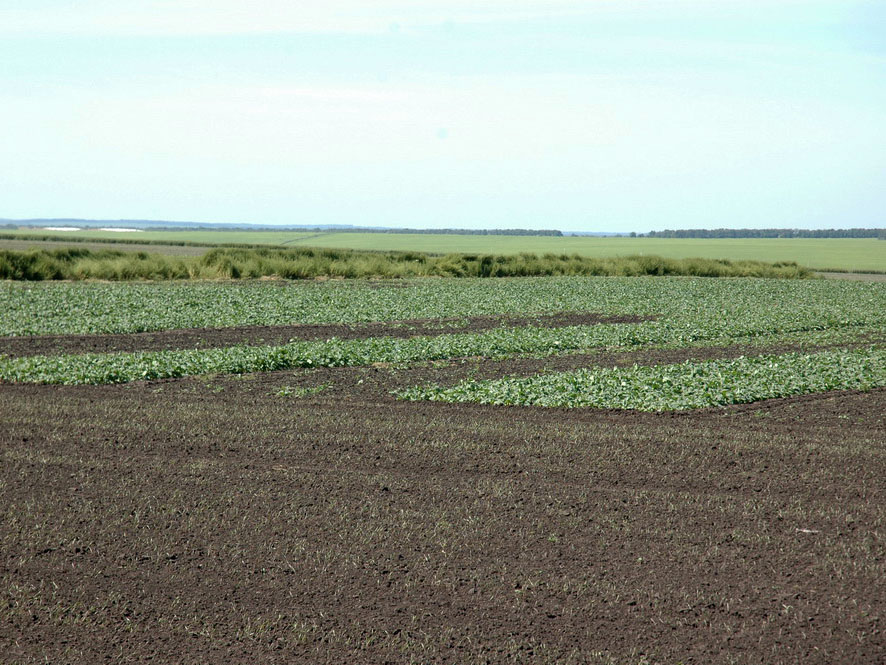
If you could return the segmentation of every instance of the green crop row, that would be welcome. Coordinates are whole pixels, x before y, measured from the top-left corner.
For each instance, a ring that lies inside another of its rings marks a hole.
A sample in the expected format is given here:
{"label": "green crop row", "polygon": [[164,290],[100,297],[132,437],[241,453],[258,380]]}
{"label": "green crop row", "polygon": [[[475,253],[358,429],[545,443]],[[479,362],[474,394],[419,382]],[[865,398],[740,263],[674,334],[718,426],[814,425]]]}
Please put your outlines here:
{"label": "green crop row", "polygon": [[[80,354],[15,358],[0,357],[0,377],[1,381],[74,384],[89,383],[113,383],[214,373],[241,373],[278,370],[296,367],[326,367],[368,365],[375,363],[403,363],[467,357],[501,358],[520,354],[547,355],[589,349],[629,350],[644,347],[663,347],[706,346],[744,339],[748,332],[723,320],[719,326],[711,325],[705,335],[695,332],[688,334],[682,328],[655,321],[636,324],[609,324],[555,328],[526,327],[494,329],[483,333],[438,335],[401,338],[384,337],[348,340],[296,341],[280,346],[237,346],[225,348],[128,353]],[[836,334],[851,329],[851,323],[829,329]]]}
{"label": "green crop row", "polygon": [[403,339],[335,340],[292,343],[284,346],[118,354],[0,359],[1,380],[64,383],[101,383],[222,372],[249,372],[300,366],[357,365],[379,362],[408,362],[468,356],[501,357],[517,354],[542,355],[601,348],[625,350],[647,347],[726,346],[736,344],[845,344],[881,340],[886,332],[886,284],[819,281],[580,278],[537,279],[420,281],[398,288],[362,283],[327,283],[298,286],[272,285],[49,285],[0,287],[0,326],[4,334],[127,332],[150,329],[285,323],[348,322],[483,315],[590,311],[611,314],[659,315],[657,319],[632,325],[610,324],[547,329],[533,327],[496,329],[484,333]]}
{"label": "green crop row", "polygon": [[770,330],[824,329],[849,323],[873,325],[886,324],[886,283],[864,283],[822,280],[786,280],[671,278],[618,278],[553,277],[492,280],[476,279],[438,279],[395,282],[241,283],[102,284],[96,283],[0,283],[0,336],[51,334],[129,333],[170,329],[306,323],[355,323],[427,318],[584,312],[611,314],[656,315],[672,329],[682,329],[685,337],[708,334],[710,327],[730,326],[749,333]]}
{"label": "green crop row", "polygon": [[397,394],[401,399],[506,405],[531,405],[549,407],[590,407],[654,411],[681,410],[753,402],[766,399],[837,390],[866,390],[886,386],[886,350],[870,348],[866,350],[825,352],[807,355],[795,353],[657,366],[589,369],[527,377],[513,377],[483,381],[469,380],[452,387],[428,386],[411,388]]}
{"label": "green crop row", "polygon": [[552,353],[564,350],[628,342],[635,338],[621,330],[639,327],[634,325],[600,325],[558,329],[526,328],[498,329],[476,334],[452,334],[398,338],[385,337],[350,340],[300,341],[281,346],[236,346],[226,348],[129,353],[81,354],[11,358],[0,356],[0,381],[73,384],[96,383],[117,383],[146,379],[168,378],[213,373],[241,373],[278,370],[296,367],[325,367],[367,365],[374,363],[400,363],[472,356],[480,356],[492,358],[521,353]]}

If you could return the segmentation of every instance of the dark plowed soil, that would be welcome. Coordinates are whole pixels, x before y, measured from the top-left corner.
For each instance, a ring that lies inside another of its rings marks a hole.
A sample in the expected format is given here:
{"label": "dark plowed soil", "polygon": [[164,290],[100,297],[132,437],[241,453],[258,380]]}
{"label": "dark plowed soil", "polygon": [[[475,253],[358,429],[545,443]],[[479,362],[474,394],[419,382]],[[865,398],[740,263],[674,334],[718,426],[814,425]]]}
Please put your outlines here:
{"label": "dark plowed soil", "polygon": [[[649,663],[883,663],[886,652],[886,391],[818,395],[680,415],[397,402],[387,391],[413,382],[537,368],[546,361],[472,362],[398,370],[383,367],[302,371],[97,387],[0,386],[0,663],[54,663]],[[627,362],[631,357],[595,355],[572,362]],[[308,388],[324,388],[318,394],[298,398]]]}
{"label": "dark plowed soil", "polygon": [[358,339],[381,336],[404,337],[483,331],[499,327],[536,325],[548,327],[560,327],[606,323],[637,323],[650,318],[634,316],[609,316],[587,313],[564,313],[560,314],[519,317],[486,316],[457,319],[423,319],[353,325],[329,324],[323,325],[255,326],[174,330],[146,333],[102,335],[59,335],[24,337],[0,337],[0,353],[12,356],[45,355],[95,352],[142,351],[176,349],[225,347],[240,344],[258,345],[262,344],[275,345],[285,344],[292,340],[327,339],[333,337],[341,339]]}

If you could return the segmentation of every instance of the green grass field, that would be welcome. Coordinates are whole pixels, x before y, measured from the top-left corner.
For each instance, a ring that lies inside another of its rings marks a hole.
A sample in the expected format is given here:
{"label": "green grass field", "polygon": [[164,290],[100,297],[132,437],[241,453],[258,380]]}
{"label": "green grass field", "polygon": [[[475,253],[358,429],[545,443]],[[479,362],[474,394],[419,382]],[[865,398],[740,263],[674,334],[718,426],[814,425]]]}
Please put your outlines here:
{"label": "green grass field", "polygon": [[[101,238],[132,241],[159,241],[215,244],[222,243],[235,243],[379,250],[401,250],[446,253],[454,252],[507,254],[524,252],[577,254],[597,258],[643,254],[674,258],[695,257],[732,260],[793,261],[817,270],[886,272],[886,242],[870,239],[688,239],[604,237],[491,236],[412,234],[283,232],[271,231],[152,231],[126,233],[90,230],[51,235],[75,238]],[[13,230],[16,235],[26,236],[46,235],[45,230]]]}

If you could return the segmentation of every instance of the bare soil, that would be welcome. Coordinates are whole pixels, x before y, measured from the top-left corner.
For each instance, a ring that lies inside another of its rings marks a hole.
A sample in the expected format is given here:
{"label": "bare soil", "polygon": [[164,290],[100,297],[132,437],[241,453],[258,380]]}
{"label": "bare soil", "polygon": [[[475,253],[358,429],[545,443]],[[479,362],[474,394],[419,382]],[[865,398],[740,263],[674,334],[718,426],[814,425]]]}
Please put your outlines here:
{"label": "bare soil", "polygon": [[74,335],[55,335],[20,337],[0,337],[0,354],[15,356],[113,352],[225,347],[238,344],[261,345],[283,345],[293,340],[338,339],[360,339],[379,336],[408,337],[449,333],[478,332],[500,327],[537,325],[548,327],[560,327],[609,323],[637,323],[650,318],[634,316],[608,316],[590,313],[562,313],[558,314],[515,317],[488,316],[453,319],[420,319],[378,323],[346,325],[341,324],[270,326],[252,326],[171,330],[130,334]]}
{"label": "bare soil", "polygon": [[[0,662],[7,663],[651,663],[883,663],[886,647],[886,391],[814,395],[729,408],[665,414],[399,402],[389,391],[416,383],[585,365],[678,359],[676,353],[646,352],[500,362],[467,361],[399,369],[383,367],[306,370],[92,387],[0,385]],[[323,391],[301,399],[287,392],[308,387]]]}

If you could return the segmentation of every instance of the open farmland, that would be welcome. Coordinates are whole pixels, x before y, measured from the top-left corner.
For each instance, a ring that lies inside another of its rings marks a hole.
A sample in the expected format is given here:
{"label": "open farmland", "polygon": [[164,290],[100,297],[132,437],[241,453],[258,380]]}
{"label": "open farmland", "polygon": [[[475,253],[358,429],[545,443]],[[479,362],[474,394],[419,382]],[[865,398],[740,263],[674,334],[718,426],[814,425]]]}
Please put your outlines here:
{"label": "open farmland", "polygon": [[20,238],[0,233],[0,250],[24,251],[38,249],[52,250],[75,247],[99,251],[111,248],[118,251],[135,253],[140,252],[159,253],[169,256],[200,256],[212,247],[187,244],[154,244],[131,242],[115,242],[100,240],[91,241],[84,238],[73,242],[69,240],[59,239],[54,240],[30,239],[26,236]]}
{"label": "open farmland", "polygon": [[0,650],[11,663],[171,662],[552,663],[874,663],[886,650],[886,283],[814,280],[562,277],[454,280],[109,284],[105,283],[0,284]]}
{"label": "open farmland", "polygon": [[[98,239],[109,241],[108,247],[126,247],[120,242],[183,243],[196,246],[236,244],[385,251],[410,251],[442,254],[451,253],[516,254],[527,252],[538,254],[576,254],[583,257],[596,258],[641,255],[678,259],[697,258],[775,262],[792,261],[816,270],[886,272],[886,241],[867,238],[634,238],[627,237],[535,236],[328,232],[266,231],[147,231],[126,234],[90,229],[61,234],[39,229],[3,230],[0,248],[20,248],[24,238],[35,238],[32,246],[42,247],[37,238],[49,238],[72,245],[81,240]],[[165,248],[161,245],[151,245],[152,251],[180,253],[172,245]]]}

